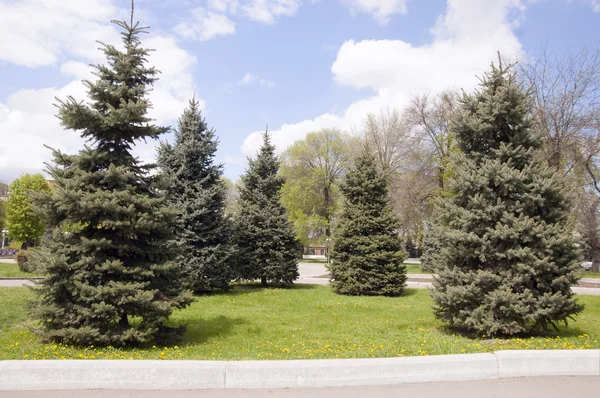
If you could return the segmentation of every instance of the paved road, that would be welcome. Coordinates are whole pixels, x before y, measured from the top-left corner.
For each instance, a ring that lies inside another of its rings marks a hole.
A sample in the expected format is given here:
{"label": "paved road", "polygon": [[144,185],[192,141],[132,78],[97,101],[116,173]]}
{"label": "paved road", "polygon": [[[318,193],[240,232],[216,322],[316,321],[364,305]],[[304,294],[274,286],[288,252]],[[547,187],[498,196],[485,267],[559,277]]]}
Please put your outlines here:
{"label": "paved road", "polygon": [[383,397],[454,398],[562,398],[566,397],[589,398],[597,398],[600,387],[600,376],[588,377],[551,377],[500,379],[479,381],[408,384],[397,386],[356,387],[319,389],[248,390],[162,391],[104,390],[40,391],[0,392],[0,396],[4,398],[61,398],[66,397],[107,398],[136,397],[145,398],[181,398],[185,397],[224,398],[236,397],[245,398],[294,398],[299,397],[322,398],[360,398],[364,397],[375,398]]}
{"label": "paved road", "polygon": [[[324,264],[312,263],[300,263],[299,268],[300,278],[295,282],[302,284],[308,284],[327,285],[330,281],[324,276],[328,273]],[[407,288],[414,288],[424,289],[432,287],[431,281],[434,276],[426,274],[408,274]],[[5,280],[0,279],[0,287],[25,286],[30,286],[34,283],[32,281],[19,279]],[[572,287],[573,291],[578,294],[593,295],[600,296],[600,287]],[[598,279],[584,278],[580,281],[591,283],[598,283]]]}

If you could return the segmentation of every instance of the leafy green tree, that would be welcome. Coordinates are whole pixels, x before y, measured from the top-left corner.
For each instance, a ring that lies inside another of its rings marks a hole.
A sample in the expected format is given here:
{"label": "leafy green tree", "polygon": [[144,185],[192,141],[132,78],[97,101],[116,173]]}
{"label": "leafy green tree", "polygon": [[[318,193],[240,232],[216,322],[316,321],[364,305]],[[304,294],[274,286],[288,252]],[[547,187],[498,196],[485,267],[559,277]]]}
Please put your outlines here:
{"label": "leafy green tree", "polygon": [[352,139],[337,130],[326,129],[310,133],[303,139],[297,141],[282,154],[282,161],[281,174],[285,177],[286,181],[282,189],[282,201],[295,225],[300,242],[305,246],[312,244],[323,244],[325,239],[331,235],[331,227],[334,216],[338,210],[341,197],[339,189],[339,181],[348,167],[351,159],[351,155],[348,144]]}
{"label": "leafy green tree", "polygon": [[237,186],[237,182],[235,183],[227,177],[222,177],[222,181],[225,187],[226,196],[225,203],[225,214],[231,218],[235,213],[237,208],[238,192]]}
{"label": "leafy green tree", "polygon": [[159,149],[159,163],[165,178],[167,196],[172,206],[178,208],[181,212],[177,230],[178,243],[182,250],[177,259],[177,263],[181,270],[184,284],[196,292],[204,292],[216,289],[227,290],[233,277],[230,261],[232,250],[229,240],[232,230],[230,220],[225,215],[226,188],[222,178],[223,166],[214,162],[218,141],[213,130],[208,129],[199,107],[200,103],[193,98],[179,121],[179,126],[176,132],[174,146],[164,142]]}
{"label": "leafy green tree", "polygon": [[250,280],[260,279],[263,286],[270,282],[275,285],[289,285],[299,276],[298,269],[298,259],[301,254],[301,246],[295,238],[294,229],[280,200],[281,188],[284,183],[284,178],[278,174],[279,166],[279,161],[275,153],[275,147],[271,144],[269,135],[266,131],[263,136],[263,143],[255,159],[248,159],[249,165],[241,180],[239,191],[238,209],[236,216],[237,270],[239,279]]}
{"label": "leafy green tree", "polygon": [[41,174],[24,174],[10,184],[6,213],[6,225],[9,232],[9,237],[21,241],[26,241],[32,244],[41,237],[45,231],[45,227],[40,217],[33,212],[31,194],[32,192],[49,193],[51,190],[50,186]]}
{"label": "leafy green tree", "polygon": [[5,202],[2,200],[0,200],[0,230],[2,230],[5,228],[6,208]]}
{"label": "leafy green tree", "polygon": [[344,205],[334,235],[334,249],[332,255],[333,262],[330,266],[331,276],[331,285],[334,293],[350,295],[374,295],[397,296],[403,293],[406,280],[406,268],[403,262],[407,256],[403,249],[397,231],[397,222],[388,201],[388,188],[387,179],[383,172],[378,170],[373,155],[366,149],[356,161],[356,166],[347,173],[341,188],[344,195]]}
{"label": "leafy green tree", "polygon": [[540,162],[534,153],[540,146],[540,139],[531,130],[529,97],[517,82],[515,72],[501,63],[481,78],[480,89],[461,98],[461,111],[453,118],[452,127],[463,155],[455,165],[456,178],[449,184],[453,195],[441,201],[439,211],[439,255],[429,257],[438,263],[430,266],[439,272],[432,293],[437,317],[453,326],[466,329],[479,335],[511,335],[545,329],[567,320],[582,310],[574,296],[570,286],[578,280],[577,264],[579,253],[573,241],[572,227],[569,222],[570,203],[565,194],[565,180]]}
{"label": "leafy green tree", "polygon": [[156,78],[157,70],[146,65],[148,50],[141,46],[139,35],[147,30],[137,23],[115,22],[122,30],[123,50],[112,45],[102,44],[108,64],[96,66],[97,82],[84,81],[88,89],[89,102],[79,102],[71,97],[59,103],[59,118],[65,128],[79,131],[91,144],[73,156],[54,151],[54,165],[48,167],[57,187],[52,194],[37,195],[34,199],[38,211],[43,215],[52,235],[45,243],[43,250],[37,251],[33,259],[48,272],[38,291],[39,295],[34,312],[42,327],[41,333],[45,340],[77,345],[126,346],[177,338],[184,328],[168,328],[164,323],[173,310],[185,307],[191,302],[191,292],[183,290],[177,266],[171,262],[175,255],[172,240],[177,211],[166,206],[166,200],[158,195],[154,178],[149,173],[153,166],[141,164],[131,153],[131,147],[140,140],[157,138],[169,129],[155,126],[146,115],[150,104],[146,96]]}

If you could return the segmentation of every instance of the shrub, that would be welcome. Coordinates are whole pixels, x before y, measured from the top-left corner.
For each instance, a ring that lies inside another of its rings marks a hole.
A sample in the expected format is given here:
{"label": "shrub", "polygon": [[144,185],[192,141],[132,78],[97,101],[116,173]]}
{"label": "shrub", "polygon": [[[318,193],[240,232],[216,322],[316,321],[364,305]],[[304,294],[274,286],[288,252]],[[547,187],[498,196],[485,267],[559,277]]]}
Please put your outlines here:
{"label": "shrub", "polygon": [[16,240],[12,240],[8,246],[7,249],[14,250],[15,252],[15,253],[20,250],[23,242],[21,241]]}
{"label": "shrub", "polygon": [[32,266],[31,265],[28,260],[28,255],[26,251],[22,250],[16,253],[16,259],[19,269],[23,272],[33,272]]}

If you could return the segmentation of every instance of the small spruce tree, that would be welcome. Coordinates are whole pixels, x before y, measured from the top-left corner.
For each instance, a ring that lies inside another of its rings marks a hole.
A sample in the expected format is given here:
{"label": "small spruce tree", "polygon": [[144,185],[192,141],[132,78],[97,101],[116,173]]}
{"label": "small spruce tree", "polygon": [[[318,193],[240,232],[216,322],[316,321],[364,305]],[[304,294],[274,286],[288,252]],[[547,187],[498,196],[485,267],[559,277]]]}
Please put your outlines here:
{"label": "small spruce tree", "polygon": [[112,45],[102,44],[109,64],[96,66],[97,82],[85,81],[90,99],[89,105],[70,97],[59,104],[59,118],[65,128],[79,131],[92,144],[73,156],[54,151],[54,165],[48,166],[56,187],[53,193],[36,195],[34,199],[38,212],[42,215],[51,231],[51,237],[45,240],[43,249],[35,253],[34,260],[48,273],[38,290],[39,296],[34,311],[42,326],[41,332],[45,340],[77,345],[130,346],[175,337],[182,332],[182,328],[167,328],[163,323],[175,309],[183,308],[191,302],[191,293],[182,289],[177,268],[173,263],[172,232],[177,212],[166,206],[165,199],[159,197],[154,186],[154,178],[148,174],[152,167],[140,163],[131,153],[131,148],[137,141],[160,136],[169,129],[153,125],[146,114],[150,104],[146,97],[158,71],[146,65],[147,50],[141,47],[138,36],[146,30],[137,24],[115,21],[122,30],[124,52]]}
{"label": "small spruce tree", "polygon": [[183,283],[192,290],[199,293],[216,289],[227,290],[230,282],[233,278],[230,262],[232,250],[229,241],[232,230],[229,218],[225,217],[226,191],[223,178],[223,165],[213,163],[218,143],[213,130],[209,130],[201,114],[198,101],[193,98],[179,121],[179,126],[176,132],[174,146],[164,142],[159,149],[159,163],[162,170],[164,187],[168,199],[172,206],[181,211],[177,228],[178,241],[181,251],[176,261],[182,272]]}
{"label": "small spruce tree", "polygon": [[331,285],[334,293],[350,295],[374,295],[397,296],[403,293],[406,280],[406,268],[403,262],[408,255],[402,250],[402,244],[397,232],[397,223],[388,200],[388,186],[385,176],[377,170],[375,159],[369,151],[365,150],[357,160],[354,168],[348,172],[341,187],[344,198],[344,204],[334,232],[334,245],[332,255],[333,263],[329,266],[331,273]]}
{"label": "small spruce tree", "polygon": [[302,252],[302,247],[296,239],[292,224],[288,220],[287,213],[280,200],[281,188],[285,181],[283,177],[278,174],[279,166],[279,161],[275,153],[275,148],[270,142],[270,135],[266,131],[263,136],[263,143],[255,159],[250,159],[248,168],[242,177],[239,189],[238,209],[236,213],[237,274],[239,279],[248,280],[254,280],[259,279],[264,287],[269,282],[275,285],[288,285],[298,278],[298,260]]}
{"label": "small spruce tree", "polygon": [[481,78],[480,89],[461,98],[461,110],[454,118],[451,125],[463,154],[457,161],[455,178],[450,187],[453,194],[441,200],[439,209],[438,242],[440,249],[438,255],[429,256],[429,265],[439,273],[432,292],[437,317],[453,326],[466,329],[480,336],[509,335],[546,329],[577,314],[583,308],[573,296],[571,285],[577,281],[578,251],[574,243],[569,222],[570,204],[565,195],[565,181],[541,163],[533,152],[540,147],[540,140],[531,130],[528,95],[518,83],[514,72],[500,62]]}

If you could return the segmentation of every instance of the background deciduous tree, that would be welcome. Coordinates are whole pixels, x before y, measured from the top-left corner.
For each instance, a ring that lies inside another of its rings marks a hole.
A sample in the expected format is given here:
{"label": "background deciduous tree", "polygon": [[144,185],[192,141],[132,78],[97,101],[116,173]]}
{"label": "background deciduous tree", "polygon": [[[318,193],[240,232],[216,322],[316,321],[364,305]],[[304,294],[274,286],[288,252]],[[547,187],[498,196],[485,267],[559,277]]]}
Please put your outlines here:
{"label": "background deciduous tree", "polygon": [[294,223],[297,231],[299,240],[306,246],[313,244],[324,244],[325,238],[331,236],[331,227],[335,215],[338,210],[340,198],[339,183],[341,178],[350,164],[352,156],[353,138],[337,130],[325,129],[320,131],[309,133],[305,138],[294,143],[282,155],[282,161],[281,174],[286,181],[282,188],[282,202],[285,206],[291,219]]}
{"label": "background deciduous tree", "polygon": [[564,54],[556,54],[544,48],[537,57],[529,58],[521,63],[520,71],[523,80],[532,93],[532,113],[534,128],[541,134],[543,144],[541,153],[548,164],[568,177],[573,191],[578,191],[574,198],[583,201],[574,207],[581,222],[579,231],[585,242],[587,249],[586,254],[593,262],[593,269],[600,272],[600,243],[595,232],[600,226],[592,227],[591,222],[600,221],[597,217],[590,217],[597,213],[600,200],[591,198],[592,194],[600,198],[600,170],[599,166],[600,158],[600,47],[583,48],[580,52],[568,52]]}
{"label": "background deciduous tree", "polygon": [[38,239],[44,234],[45,228],[43,221],[38,215],[33,212],[31,194],[34,192],[45,193],[49,193],[51,190],[50,186],[41,174],[26,174],[10,183],[6,213],[6,226],[9,231],[9,236],[13,239],[21,241],[27,241],[30,245],[35,244]]}

